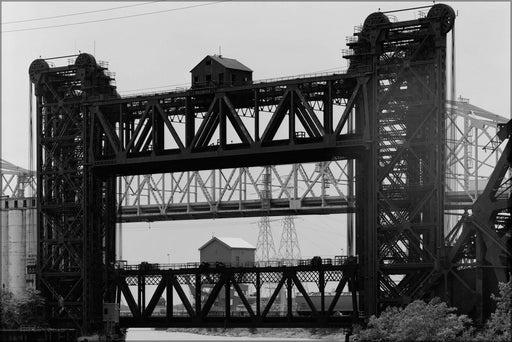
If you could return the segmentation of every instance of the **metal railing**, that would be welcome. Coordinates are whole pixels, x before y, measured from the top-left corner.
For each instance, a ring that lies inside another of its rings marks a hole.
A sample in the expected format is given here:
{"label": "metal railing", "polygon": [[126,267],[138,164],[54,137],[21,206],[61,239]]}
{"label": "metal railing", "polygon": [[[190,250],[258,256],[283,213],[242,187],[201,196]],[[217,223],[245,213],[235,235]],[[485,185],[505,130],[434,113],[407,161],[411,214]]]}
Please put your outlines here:
{"label": "metal railing", "polygon": [[[195,87],[179,87],[160,90],[162,91],[152,92],[133,93],[125,92],[119,92],[122,96],[129,97],[154,96],[167,94],[172,93],[180,93],[185,92],[191,90],[202,90],[215,89],[221,87],[230,87],[234,85],[228,83],[224,83],[221,85],[203,85],[195,83]],[[330,72],[314,73],[300,74],[296,75],[265,79],[255,80],[246,84],[246,85],[257,84],[271,83],[275,82],[291,80],[297,80],[301,79],[319,77],[330,76],[347,73],[348,68],[341,68]]]}
{"label": "metal railing", "polygon": [[347,70],[347,68],[340,68],[339,70],[329,71],[331,72],[315,73],[301,74],[297,75],[280,77],[278,78],[264,79],[253,81],[253,84],[269,83],[281,81],[300,79],[319,77],[336,75],[341,74],[346,74]]}
{"label": "metal railing", "polygon": [[203,270],[218,268],[262,268],[283,267],[312,266],[331,265],[338,266],[358,263],[358,256],[344,256],[324,257],[316,256],[308,259],[277,259],[266,261],[260,261],[240,263],[206,262],[169,263],[155,263],[141,262],[140,264],[130,265],[129,266],[125,260],[116,261],[115,268],[129,271],[138,270],[144,271],[157,270],[172,270],[195,269],[205,269]]}

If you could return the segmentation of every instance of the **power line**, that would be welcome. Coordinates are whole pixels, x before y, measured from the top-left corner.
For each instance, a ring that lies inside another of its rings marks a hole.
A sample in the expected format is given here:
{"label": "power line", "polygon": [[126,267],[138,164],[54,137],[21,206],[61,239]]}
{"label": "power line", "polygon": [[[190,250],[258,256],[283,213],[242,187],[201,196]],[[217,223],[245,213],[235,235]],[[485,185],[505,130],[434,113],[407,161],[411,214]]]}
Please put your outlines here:
{"label": "power line", "polygon": [[25,31],[30,31],[35,30],[52,28],[69,26],[100,22],[129,18],[142,16],[170,12],[205,6],[218,4],[224,2],[231,1],[229,0],[223,0],[221,1],[213,2],[204,4],[194,5],[177,8],[172,8],[172,9],[143,13],[118,17],[108,18],[88,21],[73,23],[47,26],[31,28],[19,29],[12,30],[2,31],[2,33],[7,33]]}
{"label": "power line", "polygon": [[106,11],[110,11],[124,8],[140,6],[151,4],[163,1],[164,0],[158,0],[156,1],[147,2],[145,3],[128,5],[115,7],[104,9],[96,10],[81,12],[66,14],[54,16],[28,19],[6,22],[0,23],[3,25],[19,23],[35,21],[46,20],[66,17],[94,13],[102,12]]}

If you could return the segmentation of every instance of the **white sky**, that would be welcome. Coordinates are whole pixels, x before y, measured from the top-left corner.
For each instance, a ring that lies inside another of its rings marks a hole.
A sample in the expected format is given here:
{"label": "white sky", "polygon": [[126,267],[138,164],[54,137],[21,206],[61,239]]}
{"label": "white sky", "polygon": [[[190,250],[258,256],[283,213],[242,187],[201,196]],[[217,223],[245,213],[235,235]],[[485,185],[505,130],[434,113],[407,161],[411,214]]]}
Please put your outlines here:
{"label": "white sky", "polygon": [[[345,48],[345,37],[352,35],[354,26],[361,24],[371,12],[430,5],[427,1],[411,2],[224,2],[211,5],[130,18],[70,26],[14,32],[6,31],[103,19],[198,5],[203,3],[160,2],[89,14],[14,24],[5,24],[12,21],[61,15],[137,4],[117,2],[1,2],[2,29],[1,72],[2,158],[22,167],[28,167],[28,115],[29,91],[28,68],[33,59],[86,52],[95,53],[97,60],[109,61],[109,70],[115,72],[118,89],[121,93],[133,90],[147,92],[188,85],[190,81],[189,71],[206,55],[218,53],[220,45],[224,56],[237,59],[254,70],[253,79],[260,79],[315,72],[344,67],[341,50]],[[456,54],[457,94],[470,99],[471,103],[502,116],[510,118],[510,1],[498,2],[445,2],[459,12],[456,21]],[[168,222],[136,225],[134,229],[125,229],[123,251],[127,259],[166,262],[168,252],[174,261],[190,261],[198,258],[197,248],[214,234],[218,236],[241,236],[256,245],[257,227],[257,218],[243,220]],[[339,216],[302,217],[297,222],[303,255],[339,255],[344,233]],[[396,13],[399,20],[414,18],[417,11]],[[274,240],[278,246],[280,236],[280,222],[275,222]]]}

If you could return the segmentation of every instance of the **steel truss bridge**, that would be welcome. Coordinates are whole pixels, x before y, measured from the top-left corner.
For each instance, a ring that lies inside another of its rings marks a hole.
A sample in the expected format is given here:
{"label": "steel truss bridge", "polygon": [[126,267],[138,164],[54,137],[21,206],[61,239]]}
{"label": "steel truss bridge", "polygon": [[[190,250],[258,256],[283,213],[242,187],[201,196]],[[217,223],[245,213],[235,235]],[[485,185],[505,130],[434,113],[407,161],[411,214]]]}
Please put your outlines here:
{"label": "steel truss bridge", "polygon": [[[120,268],[117,273],[119,288],[118,301],[123,294],[130,309],[131,317],[121,317],[121,325],[131,327],[166,327],[170,326],[189,327],[199,327],[203,326],[214,327],[282,327],[349,326],[359,320],[357,288],[357,276],[358,270],[357,259],[346,257],[327,264],[321,262],[317,264],[309,262],[291,267],[283,265],[253,265],[242,267],[204,267],[204,264],[192,268],[150,267],[139,266]],[[336,315],[336,305],[343,292],[350,293],[353,311],[350,315]],[[311,314],[306,316],[297,315],[292,292],[294,287],[303,295]],[[315,283],[321,295],[320,306],[315,305],[305,287],[306,283]],[[166,301],[165,315],[154,315],[156,306],[165,291]],[[255,303],[250,303],[247,292],[241,287],[250,284],[255,288]],[[334,298],[325,298],[327,282],[335,282]],[[175,291],[186,311],[178,312],[173,308]],[[278,297],[283,289],[286,293],[286,303],[281,308],[276,305]],[[222,290],[225,295],[220,299],[222,308],[212,311],[213,304],[219,301],[219,294]],[[262,295],[265,284],[273,284],[270,295],[266,297]],[[148,302],[147,285],[157,286]],[[241,310],[230,303],[236,297],[243,306]],[[132,292],[130,286],[137,287],[136,298]],[[192,299],[187,296],[187,289],[191,287]]]}
{"label": "steel truss bridge", "polygon": [[[143,222],[205,218],[258,216],[271,211],[280,214],[319,214],[353,212],[355,208],[355,199],[352,185],[356,179],[351,161],[336,160],[318,162],[268,166],[271,175],[269,184],[270,194],[265,194],[265,167],[246,167],[216,170],[203,170],[123,176],[117,178],[117,222]],[[470,104],[466,98],[447,105],[446,173],[445,204],[446,211],[468,210],[482,193],[490,175],[503,151],[498,134],[506,119]],[[1,196],[11,201],[32,198],[36,192],[36,179],[35,172],[24,169],[3,160],[0,172],[2,188]]]}
{"label": "steel truss bridge", "polygon": [[[281,269],[197,269],[186,271],[199,283],[216,278],[215,293],[238,288],[241,277],[258,278],[263,272],[272,273],[278,286],[302,288],[302,272],[313,274],[316,280],[324,272],[338,272],[338,289],[353,281],[358,293],[354,306],[366,316],[380,311],[387,306],[405,304],[416,298],[437,296],[481,319],[488,308],[485,300],[496,287],[497,281],[505,280],[510,258],[510,218],[508,198],[511,181],[505,176],[510,164],[510,124],[500,126],[488,149],[495,151],[508,138],[501,157],[492,163],[466,147],[478,145],[478,138],[489,131],[478,122],[495,120],[473,107],[468,114],[462,106],[446,111],[446,39],[456,16],[449,6],[437,4],[422,18],[392,23],[384,13],[372,13],[348,41],[350,66],[348,72],[258,83],[234,87],[192,89],[147,95],[122,97],[116,92],[111,73],[90,54],[80,54],[70,65],[54,67],[41,58],[33,62],[28,70],[35,89],[37,124],[37,182],[39,247],[36,284],[46,298],[48,321],[55,326],[75,326],[86,332],[103,330],[103,304],[117,301],[122,294],[129,303],[133,319],[124,322],[128,325],[156,326],[162,323],[152,316],[155,295],[146,306],[143,287],[153,282],[159,291],[173,288],[180,293],[179,272],[168,270],[138,270],[136,283],[134,272],[115,268],[115,220],[128,221],[240,216],[261,214],[354,212],[358,261],[356,283],[343,266],[333,266],[322,272],[322,265]],[[229,315],[227,300],[223,326],[292,325],[299,320],[288,310],[284,317],[269,317],[267,307],[252,313],[247,321]],[[165,325],[198,326],[221,324],[208,314],[212,298],[204,304],[197,300],[187,308],[187,318],[166,316]],[[259,184],[257,167],[290,164],[286,172],[274,167],[280,188],[270,197]],[[331,310],[323,304],[314,325],[348,324],[330,317]],[[446,210],[463,216],[447,234]],[[486,187],[479,188],[480,170],[495,167]],[[315,163],[316,176],[312,176],[302,163]],[[138,300],[130,299],[130,286],[137,286]]]}

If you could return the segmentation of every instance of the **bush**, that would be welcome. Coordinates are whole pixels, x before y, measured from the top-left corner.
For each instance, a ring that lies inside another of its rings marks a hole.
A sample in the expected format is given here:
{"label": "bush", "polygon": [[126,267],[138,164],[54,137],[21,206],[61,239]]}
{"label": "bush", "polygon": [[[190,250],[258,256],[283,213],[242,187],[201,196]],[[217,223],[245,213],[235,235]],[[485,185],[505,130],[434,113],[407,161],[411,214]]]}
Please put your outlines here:
{"label": "bush", "polygon": [[491,295],[491,298],[496,302],[497,306],[495,311],[486,323],[483,331],[477,334],[477,340],[492,341],[496,342],[501,341],[511,341],[512,337],[512,276],[511,279],[506,283],[501,282],[498,284],[499,288],[499,296]]}
{"label": "bush", "polygon": [[26,295],[16,299],[11,292],[2,290],[0,296],[1,315],[0,320],[0,327],[7,329],[16,329],[22,326],[35,326],[43,324],[44,321],[41,313],[44,305],[44,300],[36,290],[28,289]]}
{"label": "bush", "polygon": [[438,298],[434,298],[428,304],[421,300],[416,300],[404,308],[388,307],[378,318],[374,316],[370,317],[367,329],[359,331],[354,337],[360,341],[448,341],[453,340],[462,335],[467,336],[470,331],[469,327],[472,320],[465,315],[460,315],[455,314],[456,308],[450,308]]}

